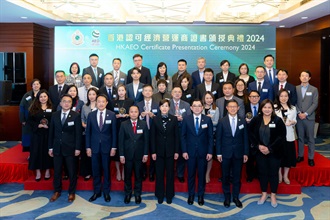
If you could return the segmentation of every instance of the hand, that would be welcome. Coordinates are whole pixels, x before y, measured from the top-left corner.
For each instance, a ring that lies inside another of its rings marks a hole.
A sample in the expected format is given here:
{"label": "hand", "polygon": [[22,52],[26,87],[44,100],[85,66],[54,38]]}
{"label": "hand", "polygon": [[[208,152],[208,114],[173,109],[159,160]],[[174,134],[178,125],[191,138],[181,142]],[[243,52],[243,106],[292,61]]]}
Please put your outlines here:
{"label": "hand", "polygon": [[186,160],[190,159],[189,158],[188,153],[183,153],[182,157]]}
{"label": "hand", "polygon": [[140,116],[141,114],[141,117],[145,118],[144,117],[146,116],[147,112],[141,112]]}
{"label": "hand", "polygon": [[149,117],[152,118],[155,116],[153,112],[148,112]]}
{"label": "hand", "polygon": [[87,148],[86,151],[87,156],[90,157],[92,156],[92,152],[91,148]]}
{"label": "hand", "polygon": [[120,157],[120,162],[123,164],[125,164],[125,157]]}
{"label": "hand", "polygon": [[143,156],[142,162],[145,163],[148,161],[148,156]]}
{"label": "hand", "polygon": [[246,122],[249,123],[250,123],[250,122],[252,119],[245,118]]}
{"label": "hand", "polygon": [[43,124],[39,124],[38,127],[39,128],[43,128],[45,126]]}
{"label": "hand", "polygon": [[22,122],[22,125],[25,126],[26,124],[26,122]]}
{"label": "hand", "polygon": [[307,117],[305,113],[300,113],[299,112],[298,117],[302,120],[306,119],[306,117]]}
{"label": "hand", "polygon": [[177,119],[178,121],[182,121],[183,119],[182,115],[177,115]]}
{"label": "hand", "polygon": [[209,115],[205,115],[207,116],[211,118],[212,118],[212,115],[211,114],[207,114]]}
{"label": "hand", "polygon": [[156,160],[157,157],[156,154],[152,154],[152,159],[155,160]]}
{"label": "hand", "polygon": [[83,121],[82,123],[82,127],[85,128],[87,127],[87,123],[86,125]]}
{"label": "hand", "polygon": [[248,161],[248,157],[249,156],[245,155],[243,157],[243,163],[246,163]]}
{"label": "hand", "polygon": [[50,157],[53,157],[53,150],[49,150],[48,153]]}
{"label": "hand", "polygon": [[48,129],[48,125],[45,124],[43,127],[46,129]]}
{"label": "hand", "polygon": [[179,156],[178,152],[177,154],[176,152],[174,155],[174,160],[177,160]]}
{"label": "hand", "polygon": [[220,155],[221,156],[217,156],[218,161],[221,163],[222,161],[222,156]]}
{"label": "hand", "polygon": [[80,154],[80,150],[75,150],[75,156],[79,156]]}
{"label": "hand", "polygon": [[206,159],[208,161],[210,161],[212,158],[212,154],[207,154]]}
{"label": "hand", "polygon": [[116,152],[116,149],[111,149],[110,156],[113,156],[111,157],[115,156]]}
{"label": "hand", "polygon": [[121,118],[123,116],[120,114],[116,114],[116,118]]}

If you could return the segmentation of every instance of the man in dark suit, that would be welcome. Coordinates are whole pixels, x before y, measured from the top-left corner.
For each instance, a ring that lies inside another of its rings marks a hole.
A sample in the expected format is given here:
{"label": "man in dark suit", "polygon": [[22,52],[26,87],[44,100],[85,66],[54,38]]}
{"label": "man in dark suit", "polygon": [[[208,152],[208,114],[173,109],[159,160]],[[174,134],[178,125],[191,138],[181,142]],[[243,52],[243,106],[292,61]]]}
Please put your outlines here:
{"label": "man in dark suit", "polygon": [[[192,88],[195,89],[199,84],[204,83],[204,73],[206,62],[205,58],[203,57],[199,57],[197,61],[197,64],[198,70],[194,71],[191,76],[193,82],[192,83]],[[213,79],[212,80],[213,82]]]}
{"label": "man in dark suit", "polygon": [[[181,60],[178,60],[178,70],[172,77],[172,88],[179,86],[179,87],[182,85],[180,85],[182,78],[187,77],[189,80],[189,82],[192,82],[191,75],[187,72],[186,67],[187,69],[187,61],[183,59],[179,59]],[[188,89],[191,89],[192,87],[192,83],[190,83]]]}
{"label": "man in dark suit", "polygon": [[[143,90],[142,93],[144,98],[141,102],[137,103],[138,109],[139,107],[140,116],[139,116],[141,120],[145,120],[147,124],[148,130],[150,130],[153,119],[157,114],[159,110],[159,103],[157,103],[152,99],[153,89],[151,85],[147,84],[143,86]],[[149,179],[152,183],[154,181],[155,167],[155,162],[154,160],[150,160],[149,175]],[[143,164],[143,180],[145,180],[147,176],[147,163]]]}
{"label": "man in dark suit", "polygon": [[94,53],[89,56],[89,58],[90,66],[83,69],[83,73],[82,76],[83,76],[87,73],[89,73],[91,75],[92,79],[92,85],[99,88],[104,85],[103,84],[104,70],[101,68],[97,66],[99,61],[99,58],[97,54]]}
{"label": "man in dark suit", "polygon": [[212,82],[214,73],[213,70],[210,68],[206,68],[204,71],[204,82],[198,85],[196,91],[196,95],[194,96],[198,99],[202,100],[204,95],[207,91],[210,91],[213,95],[215,100],[220,97],[219,95],[220,91],[220,87],[218,83],[214,83],[213,80]]}
{"label": "man in dark suit", "polygon": [[230,62],[227,60],[222,60],[220,63],[220,67],[222,71],[221,72],[216,74],[216,81],[214,81],[220,85],[220,92],[219,97],[222,97],[223,95],[222,91],[223,91],[222,87],[225,82],[232,82],[234,85],[236,78],[235,74],[229,71],[230,66]]}
{"label": "man in dark suit", "polygon": [[134,68],[138,68],[139,69],[141,74],[140,81],[140,82],[144,84],[148,84],[151,85],[152,83],[151,75],[150,70],[149,68],[142,66],[143,58],[143,56],[139,54],[135,54],[133,57],[134,67],[128,71],[127,76],[127,84],[132,83],[134,79],[132,77],[132,72]]}
{"label": "man in dark suit", "polygon": [[187,161],[188,169],[188,186],[189,196],[187,202],[191,206],[194,202],[195,189],[196,175],[196,170],[198,173],[198,204],[202,206],[204,203],[204,196],[206,180],[205,177],[207,166],[208,161],[212,159],[213,145],[213,127],[212,120],[207,116],[202,114],[203,106],[201,100],[197,100],[192,103],[191,109],[193,114],[185,117],[182,124],[181,137],[183,157]]}
{"label": "man in dark suit", "polygon": [[132,194],[132,174],[133,168],[135,175],[135,182],[134,187],[135,201],[136,205],[141,203],[142,181],[142,163],[146,163],[148,159],[149,139],[149,133],[148,128],[146,122],[138,119],[139,115],[139,111],[137,106],[130,106],[129,112],[130,120],[123,121],[120,127],[119,136],[119,154],[121,163],[124,164],[124,186],[125,194],[124,203],[126,204],[130,203],[131,198]]}
{"label": "man in dark suit", "polygon": [[126,85],[127,93],[127,97],[133,100],[135,105],[136,104],[144,99],[142,93],[143,89],[142,88],[144,84],[140,82],[141,72],[141,70],[137,68],[134,67],[132,71],[131,70],[131,75],[133,80],[132,82]]}
{"label": "man in dark suit", "polygon": [[277,74],[277,70],[274,68],[273,67],[274,63],[274,59],[273,55],[269,54],[264,57],[265,71],[266,72],[265,79],[267,81],[273,86],[274,84],[278,84]]}
{"label": "man in dark suit", "polygon": [[117,139],[117,135],[116,118],[115,113],[111,111],[106,109],[107,102],[107,97],[101,94],[97,96],[96,102],[97,110],[92,112],[88,115],[87,121],[86,132],[86,152],[87,156],[92,157],[92,163],[93,183],[94,193],[89,200],[91,202],[95,200],[101,196],[101,184],[102,169],[103,171],[103,190],[104,198],[106,202],[110,202],[111,198],[109,193],[110,193],[111,182],[110,167],[110,156],[114,156],[116,152]]}
{"label": "man in dark suit", "polygon": [[289,98],[290,102],[292,105],[296,105],[297,101],[297,96],[296,87],[293,85],[287,82],[288,74],[289,73],[285,70],[280,69],[279,71],[278,69],[277,75],[278,83],[273,84],[274,98],[278,96],[278,94],[281,89],[285,89],[287,90],[289,94]]}
{"label": "man in dark suit", "polygon": [[53,109],[53,111],[56,111],[60,101],[60,97],[65,94],[65,90],[66,91],[68,87],[65,83],[64,85],[66,79],[65,74],[66,73],[62,70],[58,70],[55,72],[55,76],[57,84],[49,87],[49,97],[52,103]]}
{"label": "man in dark suit", "polygon": [[108,99],[108,103],[106,108],[109,110],[114,111],[113,99],[114,101],[117,97],[117,89],[114,85],[114,78],[112,74],[110,73],[106,73],[104,77],[104,86],[103,86],[99,89],[99,93],[102,94],[106,95]]}
{"label": "man in dark suit", "polygon": [[246,123],[244,118],[241,118],[237,115],[239,107],[237,101],[231,99],[226,106],[228,113],[224,118],[220,119],[217,127],[216,134],[217,139],[216,144],[217,159],[222,163],[222,173],[223,177],[222,182],[222,187],[225,199],[224,201],[224,205],[227,209],[230,205],[231,200],[230,179],[230,171],[232,171],[232,180],[233,188],[232,193],[233,201],[237,207],[242,208],[242,204],[239,199],[239,195],[241,183],[240,184],[241,172],[243,163],[247,162],[248,158],[248,136]]}
{"label": "man in dark suit", "polygon": [[253,82],[251,82],[248,86],[248,91],[256,90],[257,91],[260,93],[260,104],[263,100],[267,99],[274,100],[274,95],[273,88],[269,81],[265,80],[265,77],[266,73],[265,68],[261,66],[257,66],[255,72],[255,73],[257,80]]}
{"label": "man in dark suit", "polygon": [[76,157],[80,154],[81,146],[82,130],[80,114],[71,110],[72,103],[73,101],[70,95],[67,94],[62,96],[60,104],[62,108],[62,110],[53,113],[49,127],[48,147],[49,151],[49,155],[54,158],[54,178],[53,182],[54,188],[54,193],[50,200],[52,202],[56,200],[60,197],[62,189],[62,178],[61,180],[62,172],[62,167],[64,160],[67,166],[67,169],[70,182],[68,193],[69,192],[68,202],[73,202],[75,199],[75,195],[77,180],[77,176]]}
{"label": "man in dark suit", "polygon": [[114,58],[112,62],[113,70],[109,72],[112,74],[114,78],[114,86],[117,87],[121,84],[126,85],[127,81],[127,76],[124,72],[120,71],[121,63],[121,59],[119,58]]}

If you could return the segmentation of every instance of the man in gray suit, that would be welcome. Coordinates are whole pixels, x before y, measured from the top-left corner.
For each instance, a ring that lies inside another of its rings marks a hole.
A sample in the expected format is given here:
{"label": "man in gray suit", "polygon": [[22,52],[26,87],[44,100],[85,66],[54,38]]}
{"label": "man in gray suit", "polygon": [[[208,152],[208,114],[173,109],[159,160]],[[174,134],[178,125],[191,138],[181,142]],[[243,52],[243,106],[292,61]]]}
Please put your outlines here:
{"label": "man in gray suit", "polygon": [[298,152],[297,163],[304,161],[304,151],[305,135],[308,142],[308,162],[309,166],[315,166],[314,158],[315,144],[314,134],[315,116],[315,112],[318,105],[318,92],[317,88],[309,84],[309,80],[311,79],[311,73],[308,70],[301,72],[300,77],[301,85],[296,86],[297,98],[297,102],[296,107],[298,115],[297,120],[297,125],[298,143],[299,149],[298,147]]}
{"label": "man in gray suit", "polygon": [[234,86],[232,82],[225,82],[222,87],[224,96],[216,100],[216,106],[218,107],[219,111],[219,120],[227,115],[227,111],[226,106],[228,101],[234,99],[232,100],[236,100],[239,106],[238,115],[241,118],[245,118],[245,109],[243,100],[233,95],[234,93]]}
{"label": "man in gray suit", "polygon": [[97,54],[94,53],[89,56],[89,58],[90,66],[83,69],[83,73],[82,76],[83,76],[88,73],[89,74],[91,75],[92,79],[92,85],[98,88],[102,87],[104,84],[103,80],[104,76],[104,71],[102,68],[98,67],[99,58]]}
{"label": "man in gray suit", "polygon": [[119,87],[117,86],[121,84],[123,85],[126,85],[127,80],[127,76],[124,72],[120,71],[121,63],[121,59],[119,58],[114,58],[112,62],[113,69],[110,73],[113,75],[114,79],[114,83],[115,87]]}

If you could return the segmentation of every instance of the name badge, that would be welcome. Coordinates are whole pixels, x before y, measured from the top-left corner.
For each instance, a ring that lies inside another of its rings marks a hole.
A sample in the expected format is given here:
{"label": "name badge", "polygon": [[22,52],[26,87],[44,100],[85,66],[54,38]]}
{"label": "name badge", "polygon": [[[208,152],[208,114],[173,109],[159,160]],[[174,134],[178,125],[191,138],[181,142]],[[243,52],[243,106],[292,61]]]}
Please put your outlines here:
{"label": "name badge", "polygon": [[76,107],[72,107],[72,111],[76,111]]}
{"label": "name badge", "polygon": [[28,101],[32,99],[31,95],[30,97],[29,95],[27,98],[26,96],[26,101]]}
{"label": "name badge", "polygon": [[262,89],[262,92],[268,92],[268,89]]}
{"label": "name badge", "polygon": [[181,114],[185,113],[187,111],[185,109],[181,109],[179,110]]}
{"label": "name badge", "polygon": [[115,93],[113,96],[113,98],[116,98],[117,97]]}
{"label": "name badge", "polygon": [[70,122],[68,122],[68,126],[73,126],[74,124],[74,122],[72,121]]}
{"label": "name badge", "polygon": [[157,113],[158,112],[157,109],[152,109],[152,113]]}
{"label": "name badge", "polygon": [[169,83],[169,80],[166,80],[167,83]]}
{"label": "name badge", "polygon": [[208,127],[208,125],[206,124],[202,124],[201,126],[203,129]]}
{"label": "name badge", "polygon": [[141,129],[137,129],[137,134],[142,134],[143,132],[143,130]]}
{"label": "name badge", "polygon": [[119,108],[117,107],[115,107],[114,110],[115,111],[119,112]]}
{"label": "name badge", "polygon": [[186,97],[187,98],[191,98],[191,94],[187,94]]}
{"label": "name badge", "polygon": [[111,120],[107,120],[106,119],[105,124],[111,124]]}
{"label": "name badge", "polygon": [[52,109],[46,109],[46,112],[52,112]]}
{"label": "name badge", "polygon": [[244,125],[243,124],[239,126],[239,128],[240,130],[244,128]]}
{"label": "name badge", "polygon": [[137,92],[142,92],[142,88],[137,90],[139,91]]}
{"label": "name badge", "polygon": [[290,94],[290,90],[288,90],[289,95]]}
{"label": "name badge", "polygon": [[82,81],[80,80],[76,80],[76,83],[80,83]]}
{"label": "name badge", "polygon": [[209,110],[209,113],[213,115],[216,113],[216,110]]}
{"label": "name badge", "polygon": [[224,79],[220,79],[219,81],[220,83],[224,82]]}
{"label": "name badge", "polygon": [[269,124],[269,128],[276,128],[276,125],[274,123],[270,123],[272,124]]}
{"label": "name badge", "polygon": [[125,79],[124,78],[120,78],[120,81],[125,81]]}
{"label": "name badge", "polygon": [[215,95],[218,93],[215,91],[213,91],[212,94]]}
{"label": "name badge", "polygon": [[312,92],[306,92],[306,96],[312,96]]}
{"label": "name badge", "polygon": [[102,73],[100,73],[99,76],[100,79],[102,77]]}

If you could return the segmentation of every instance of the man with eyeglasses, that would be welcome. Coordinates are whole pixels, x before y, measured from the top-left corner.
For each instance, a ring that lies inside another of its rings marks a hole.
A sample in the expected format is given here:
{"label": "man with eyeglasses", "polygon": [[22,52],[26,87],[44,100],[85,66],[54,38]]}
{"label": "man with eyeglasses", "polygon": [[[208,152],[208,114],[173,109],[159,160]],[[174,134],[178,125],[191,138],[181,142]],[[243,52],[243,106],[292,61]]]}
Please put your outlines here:
{"label": "man with eyeglasses", "polygon": [[267,80],[265,79],[266,73],[266,71],[264,67],[262,66],[257,66],[255,70],[255,73],[257,80],[253,82],[249,83],[248,87],[248,91],[250,91],[254,90],[258,91],[260,95],[260,98],[259,102],[261,103],[263,100],[267,99],[274,100],[274,96],[273,87],[271,83]]}
{"label": "man with eyeglasses", "polygon": [[188,188],[189,196],[187,202],[190,206],[194,203],[196,171],[198,172],[198,203],[200,206],[204,205],[204,195],[206,182],[205,177],[207,166],[208,161],[212,159],[213,145],[213,126],[211,118],[205,115],[201,114],[203,110],[203,106],[201,100],[195,100],[192,104],[191,109],[194,114],[184,117],[182,124],[181,140],[182,150],[183,154],[182,155],[185,160],[187,160],[188,174]]}

